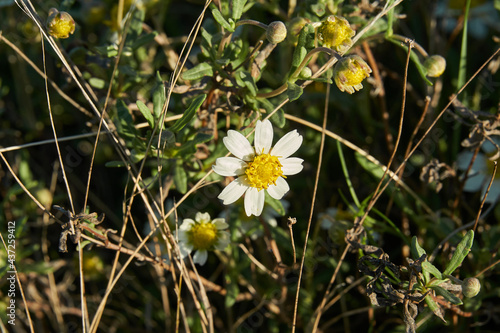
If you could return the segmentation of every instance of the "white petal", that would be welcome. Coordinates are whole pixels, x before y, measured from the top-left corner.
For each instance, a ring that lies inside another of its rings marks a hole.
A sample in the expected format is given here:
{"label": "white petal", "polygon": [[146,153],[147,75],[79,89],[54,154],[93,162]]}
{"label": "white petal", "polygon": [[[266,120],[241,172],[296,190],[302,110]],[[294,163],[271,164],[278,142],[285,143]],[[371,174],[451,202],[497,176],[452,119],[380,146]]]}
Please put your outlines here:
{"label": "white petal", "polygon": [[218,250],[223,250],[229,245],[230,241],[229,233],[225,231],[222,231],[218,233],[218,241],[215,245],[215,248]]}
{"label": "white petal", "polygon": [[189,238],[188,233],[187,231],[183,230],[179,230],[177,237],[179,241],[179,243],[182,242],[187,242]]}
{"label": "white petal", "polygon": [[275,199],[280,200],[289,190],[290,189],[286,181],[286,180],[281,177],[279,177],[276,181],[276,185],[270,185],[267,190],[270,196],[274,198]]}
{"label": "white petal", "polygon": [[189,231],[191,228],[194,223],[195,225],[195,221],[191,219],[187,218],[188,219],[184,219],[183,222],[179,228],[180,231]]}
{"label": "white petal", "polygon": [[245,195],[244,203],[245,209],[247,216],[255,215],[256,216],[260,216],[262,212],[264,204],[265,194],[263,190],[260,191],[256,188],[250,187]]}
{"label": "white petal", "polygon": [[206,263],[208,255],[208,252],[205,250],[197,250],[193,257],[193,261],[195,264],[197,263],[201,265],[203,265]]}
{"label": "white petal", "polygon": [[303,159],[298,158],[294,157],[289,157],[291,158],[279,159],[281,164],[282,164],[282,169],[281,169],[284,175],[294,175],[302,171],[303,167],[302,162],[303,164]]}
{"label": "white petal", "polygon": [[258,120],[256,125],[255,132],[255,137],[254,141],[255,151],[258,154],[268,154],[270,149],[271,149],[273,137],[273,129],[270,121],[266,120],[262,122]]}
{"label": "white petal", "polygon": [[472,175],[469,172],[469,175],[465,183],[463,190],[467,192],[476,192],[480,190],[487,183],[488,180],[485,174],[479,173]]}
{"label": "white petal", "polygon": [[302,144],[303,138],[296,130],[288,133],[279,140],[276,144],[272,150],[272,155],[282,158],[286,158],[297,151]]}
{"label": "white petal", "polygon": [[211,219],[209,214],[207,213],[205,213],[197,212],[195,218],[196,221],[202,223],[208,223]]}
{"label": "white petal", "polygon": [[182,258],[185,258],[193,249],[193,248],[192,244],[190,244],[182,242],[181,244],[181,241],[178,245],[179,247],[179,251]]}
{"label": "white petal", "polygon": [[216,226],[217,230],[222,230],[228,228],[229,225],[226,223],[224,218],[217,218],[213,220],[212,223]]}
{"label": "white petal", "polygon": [[235,202],[237,200],[243,195],[248,188],[248,185],[243,181],[243,177],[239,177],[228,185],[224,189],[219,195],[218,198],[222,200],[225,205],[228,205]]}
{"label": "white petal", "polygon": [[253,157],[255,153],[253,148],[250,144],[248,140],[242,134],[238,132],[233,130],[229,130],[227,136],[223,138],[224,144],[229,151],[235,156],[241,159],[246,161],[250,161]]}
{"label": "white petal", "polygon": [[[500,181],[498,180],[494,180],[487,197],[485,201],[485,202],[490,203],[496,203],[500,196]],[[487,187],[486,185],[483,189],[481,198],[483,198],[486,192]]]}
{"label": "white petal", "polygon": [[244,171],[248,163],[238,158],[232,157],[221,157],[216,160],[216,164],[212,167],[214,171],[218,174],[222,176],[236,176],[244,174]]}

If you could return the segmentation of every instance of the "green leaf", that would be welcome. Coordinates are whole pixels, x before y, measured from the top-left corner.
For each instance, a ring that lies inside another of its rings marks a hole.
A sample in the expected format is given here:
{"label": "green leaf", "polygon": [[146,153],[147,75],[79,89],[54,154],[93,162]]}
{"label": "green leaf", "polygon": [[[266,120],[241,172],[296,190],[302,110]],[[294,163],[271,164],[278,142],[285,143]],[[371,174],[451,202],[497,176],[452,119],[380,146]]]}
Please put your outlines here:
{"label": "green leaf", "polygon": [[128,108],[124,101],[118,98],[116,105],[117,111],[117,131],[123,136],[129,138],[134,138],[136,135],[136,130],[134,126],[132,117]]}
{"label": "green leaf", "polygon": [[154,118],[152,113],[149,109],[142,101],[138,100],[136,103],[137,106],[139,110],[145,118],[151,128],[154,128]]}
{"label": "green leaf", "polygon": [[183,161],[179,161],[176,165],[174,173],[174,183],[178,191],[183,194],[187,192],[187,174],[183,167],[182,162]]}
{"label": "green leaf", "polygon": [[165,93],[165,89],[162,78],[161,77],[159,72],[157,72],[157,82],[156,86],[153,91],[152,99],[153,101],[153,112],[154,116],[157,121],[160,119],[164,104],[166,100]]}
{"label": "green leaf", "polygon": [[266,190],[265,195],[265,203],[267,204],[277,212],[280,216],[284,216],[286,212],[280,200],[275,199],[270,196]]}
{"label": "green leaf", "polygon": [[124,167],[127,165],[122,161],[108,161],[110,162],[106,162],[105,165],[107,167]]}
{"label": "green leaf", "polygon": [[196,80],[206,76],[212,77],[214,74],[214,72],[212,67],[209,63],[205,62],[199,64],[192,68],[186,71],[181,75],[183,80]]}
{"label": "green leaf", "polygon": [[213,8],[212,10],[212,14],[215,20],[225,29],[230,32],[234,32],[234,30],[232,26],[230,24],[223,16],[220,11],[216,8]]}
{"label": "green leaf", "polygon": [[234,21],[236,21],[240,19],[243,13],[244,7],[247,1],[248,0],[233,0],[232,3],[232,16],[231,16]]}
{"label": "green leaf", "polygon": [[288,82],[287,85],[287,94],[290,101],[290,102],[296,100],[301,96],[303,92],[303,88],[302,88],[296,84],[291,82]]}
{"label": "green leaf", "polygon": [[459,305],[463,304],[462,300],[447,290],[439,286],[432,287],[432,289],[436,291],[436,294],[443,296],[447,301],[455,305]]}
{"label": "green leaf", "polygon": [[89,84],[93,87],[97,89],[103,89],[105,86],[105,81],[102,79],[94,77],[93,77],[89,79]]}
{"label": "green leaf", "polygon": [[428,261],[424,261],[422,264],[422,267],[423,271],[424,271],[431,274],[437,278],[441,280],[443,279],[442,275],[438,268],[436,268],[433,264]]}
{"label": "green leaf", "polygon": [[186,110],[181,118],[177,120],[174,124],[169,130],[174,133],[177,132],[186,126],[192,119],[195,115],[197,111],[204,101],[207,95],[205,93],[194,98],[187,110]]}
{"label": "green leaf", "polygon": [[239,289],[237,281],[237,278],[232,278],[231,275],[226,275],[226,291],[227,291],[225,299],[225,304],[226,308],[232,307],[235,303],[237,297],[239,293]]}
{"label": "green leaf", "polygon": [[137,49],[142,46],[149,43],[154,41],[155,38],[158,34],[158,32],[154,31],[153,32],[146,34],[142,35],[134,41],[131,47],[133,50]]}
{"label": "green leaf", "polygon": [[413,236],[411,242],[411,252],[415,260],[419,258],[423,255],[427,253],[426,252],[419,244],[416,236]]}
{"label": "green leaf", "polygon": [[[314,29],[312,25],[306,24],[299,34],[298,42],[293,54],[292,61],[292,65],[289,74],[289,76],[293,74],[299,66],[304,58],[305,58],[308,52],[311,47],[311,43],[314,39]],[[291,77],[292,81],[297,80],[297,78],[292,78]]]}
{"label": "green leaf", "polygon": [[448,275],[452,274],[455,270],[457,268],[462,264],[462,262],[468,254],[473,244],[474,236],[474,231],[470,230],[463,238],[458,245],[450,261],[445,269],[443,273],[444,275]]}
{"label": "green leaf", "polygon": [[441,312],[441,309],[437,303],[435,302],[430,294],[429,294],[425,297],[425,301],[429,308],[434,314],[445,322],[446,322]]}
{"label": "green leaf", "polygon": [[256,96],[257,92],[257,88],[254,79],[249,72],[243,71],[239,71],[239,75],[235,75],[236,82],[237,82],[239,86],[244,87],[245,87],[249,90],[250,94],[252,97]]}

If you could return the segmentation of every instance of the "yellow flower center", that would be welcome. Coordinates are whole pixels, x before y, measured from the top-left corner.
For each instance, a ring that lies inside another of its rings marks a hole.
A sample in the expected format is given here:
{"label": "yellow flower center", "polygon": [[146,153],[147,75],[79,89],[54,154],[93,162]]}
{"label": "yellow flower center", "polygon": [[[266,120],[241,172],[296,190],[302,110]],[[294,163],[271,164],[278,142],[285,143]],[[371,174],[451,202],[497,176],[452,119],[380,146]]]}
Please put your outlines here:
{"label": "yellow flower center", "polygon": [[347,81],[343,83],[348,86],[355,86],[361,83],[365,78],[369,76],[369,75],[366,71],[362,69],[360,65],[354,62],[353,63],[353,64],[356,69],[354,70],[350,69],[343,72],[344,75],[347,80]]}
{"label": "yellow flower center", "polygon": [[352,43],[351,39],[355,34],[354,30],[350,27],[349,22],[345,19],[341,17],[334,16],[330,16],[323,23],[319,29],[320,37],[323,42],[323,46],[331,48],[336,50],[340,52],[347,46],[348,46]]}
{"label": "yellow flower center", "polygon": [[212,223],[195,223],[189,233],[189,241],[194,245],[192,246],[196,249],[209,250],[211,247],[215,245],[218,239],[217,230],[216,226]]}
{"label": "yellow flower center", "polygon": [[283,174],[282,169],[282,165],[279,161],[278,157],[267,154],[262,154],[255,157],[253,161],[249,163],[247,168],[245,171],[249,185],[258,189],[259,191],[263,189],[267,189],[269,185],[273,184],[276,185],[276,180],[281,176],[286,178]]}

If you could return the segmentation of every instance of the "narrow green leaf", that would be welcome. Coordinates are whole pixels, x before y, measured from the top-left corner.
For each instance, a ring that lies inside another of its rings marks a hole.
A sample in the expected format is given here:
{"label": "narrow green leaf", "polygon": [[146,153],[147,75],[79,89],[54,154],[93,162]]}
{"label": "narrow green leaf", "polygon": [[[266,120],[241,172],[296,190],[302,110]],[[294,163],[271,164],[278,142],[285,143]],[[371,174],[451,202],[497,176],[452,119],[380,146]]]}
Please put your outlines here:
{"label": "narrow green leaf", "polygon": [[247,1],[248,0],[233,0],[232,3],[232,16],[231,16],[234,21],[236,21],[240,19],[243,13],[244,7]]}
{"label": "narrow green leaf", "polygon": [[436,291],[436,294],[443,296],[447,301],[455,305],[459,305],[463,304],[462,300],[447,290],[439,286],[432,287],[432,289]]}
{"label": "narrow green leaf", "polygon": [[442,280],[442,275],[438,268],[436,268],[433,264],[428,261],[424,261],[422,264],[422,267],[423,271],[431,274],[435,277],[441,280]]}
{"label": "narrow green leaf", "polygon": [[109,161],[111,162],[106,162],[105,165],[107,167],[124,167],[127,165],[122,161]]}
{"label": "narrow green leaf", "polygon": [[174,183],[178,191],[183,194],[187,192],[187,174],[182,165],[182,162],[176,163],[176,167],[174,173]]}
{"label": "narrow green leaf", "polygon": [[[297,69],[307,54],[310,47],[311,41],[314,40],[314,30],[313,25],[307,24],[300,32],[296,48],[295,48],[292,59],[292,65],[290,70],[289,75],[292,75]],[[290,78],[293,81],[298,79],[296,78]]]}
{"label": "narrow green leaf", "polygon": [[445,322],[446,322],[441,312],[441,308],[439,306],[433,299],[431,295],[428,295],[425,297],[425,301],[431,311],[438,317]]}
{"label": "narrow green leaf", "polygon": [[197,111],[204,101],[207,95],[203,94],[198,96],[193,100],[188,108],[184,113],[182,117],[175,122],[173,126],[169,129],[172,132],[177,132],[186,126],[192,119],[195,115]]}
{"label": "narrow green leaf", "polygon": [[125,137],[132,138],[136,136],[136,130],[134,126],[132,117],[128,108],[124,101],[118,98],[116,105],[117,111],[117,129],[120,134]]}
{"label": "narrow green leaf", "polygon": [[153,112],[155,120],[159,120],[160,119],[164,104],[166,100],[165,93],[165,89],[162,78],[161,77],[159,71],[157,74],[157,83],[155,88],[154,88],[152,97],[153,103]]}
{"label": "narrow green leaf", "polygon": [[296,84],[291,82],[287,82],[287,95],[290,101],[290,102],[296,100],[301,96],[303,92],[303,88],[302,88]]}
{"label": "narrow green leaf", "polygon": [[152,113],[149,109],[142,101],[138,100],[136,103],[137,106],[139,110],[145,118],[151,128],[154,128],[154,118]]}
{"label": "narrow green leaf", "polygon": [[411,252],[412,254],[414,259],[418,259],[419,258],[423,255],[427,253],[426,252],[419,244],[416,236],[413,236],[411,242]]}
{"label": "narrow green leaf", "polygon": [[442,274],[447,275],[451,275],[455,270],[457,268],[462,264],[462,262],[468,254],[473,244],[474,236],[474,231],[470,229],[467,233],[457,246],[457,247],[450,261]]}
{"label": "narrow green leaf", "polygon": [[212,14],[215,20],[225,29],[230,32],[234,32],[234,30],[230,24],[223,16],[220,11],[216,8],[213,8],[212,10]]}
{"label": "narrow green leaf", "polygon": [[186,71],[182,74],[182,79],[187,80],[196,80],[206,76],[213,77],[214,73],[212,66],[208,63],[204,62],[199,64],[192,68]]}
{"label": "narrow green leaf", "polygon": [[154,39],[158,34],[158,32],[154,31],[153,32],[142,35],[134,41],[132,45],[131,46],[132,49],[135,50],[140,47],[144,45],[154,41]]}
{"label": "narrow green leaf", "polygon": [[236,279],[235,277],[233,282],[233,278],[228,275],[226,277],[226,289],[227,291],[225,301],[225,305],[227,308],[231,307],[235,304],[236,300],[237,297],[239,293],[239,289],[237,281],[237,277]]}

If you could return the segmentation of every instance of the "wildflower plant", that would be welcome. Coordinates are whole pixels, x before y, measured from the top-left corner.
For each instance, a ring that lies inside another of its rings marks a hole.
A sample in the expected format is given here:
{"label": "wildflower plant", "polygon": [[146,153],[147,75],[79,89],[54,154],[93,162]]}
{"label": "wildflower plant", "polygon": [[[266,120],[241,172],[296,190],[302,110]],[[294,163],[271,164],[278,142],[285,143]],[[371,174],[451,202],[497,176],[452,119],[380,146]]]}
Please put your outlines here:
{"label": "wildflower plant", "polygon": [[[165,332],[273,332],[386,331],[420,333],[450,329],[459,333],[497,330],[492,314],[500,296],[500,284],[494,279],[500,235],[497,168],[500,119],[498,115],[498,12],[491,1],[372,1],[283,1],[231,0],[209,1],[61,1],[56,11],[40,0],[0,1],[0,168],[0,289],[0,305],[16,304],[12,312],[1,312],[2,329],[14,319],[17,331],[83,331],[91,333],[112,328],[123,333],[144,331],[145,327]],[[471,19],[476,13],[470,9],[484,2],[488,21],[477,40]]]}

